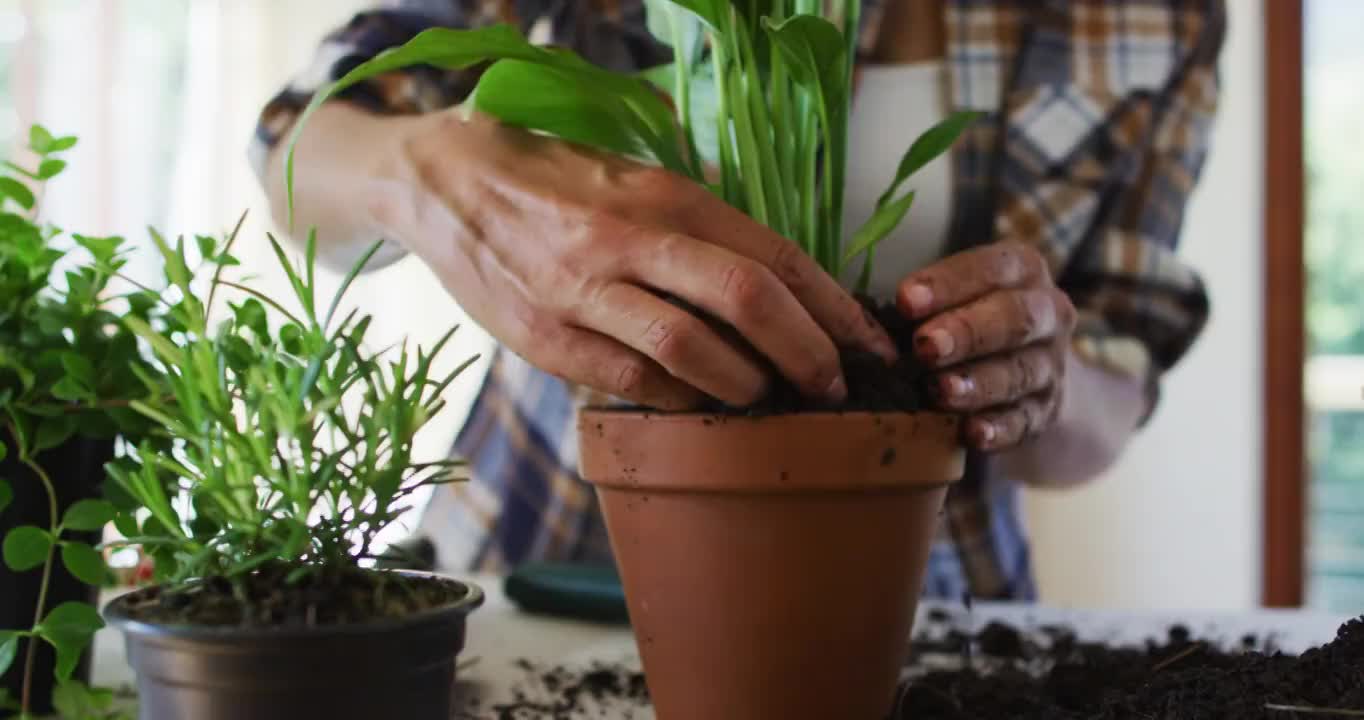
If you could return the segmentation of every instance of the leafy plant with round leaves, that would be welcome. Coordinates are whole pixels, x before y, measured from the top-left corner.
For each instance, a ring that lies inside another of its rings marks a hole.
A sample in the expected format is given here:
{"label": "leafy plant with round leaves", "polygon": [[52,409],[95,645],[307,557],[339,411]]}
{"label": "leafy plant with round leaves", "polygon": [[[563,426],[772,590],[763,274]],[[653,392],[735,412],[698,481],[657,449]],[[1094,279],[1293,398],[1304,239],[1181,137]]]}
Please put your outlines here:
{"label": "leafy plant with round leaves", "polygon": [[[566,50],[535,47],[514,27],[499,25],[474,30],[430,29],[360,65],[315,95],[294,129],[285,169],[291,215],[293,207],[293,148],[309,117],[320,105],[356,83],[401,68],[423,64],[453,70],[488,64],[466,106],[510,124],[658,165],[707,186],[733,206],[794,241],[834,277],[844,278],[861,263],[854,285],[861,292],[868,287],[876,246],[905,219],[915,194],[902,190],[907,180],[931,160],[948,150],[977,114],[957,111],[918,137],[906,151],[896,175],[863,226],[844,238],[843,217],[849,121],[861,0],[646,0],[650,31],[674,50],[674,63],[633,75],[609,72]],[[719,184],[708,181],[712,165],[718,165]]]}
{"label": "leafy plant with round leaves", "polygon": [[113,517],[113,504],[93,497],[74,504],[62,515],[57,499],[57,485],[76,479],[49,476],[44,464],[72,438],[122,438],[136,442],[145,437],[153,424],[128,406],[145,392],[138,376],[153,372],[123,318],[152,321],[164,301],[154,293],[135,286],[119,293],[115,281],[128,261],[124,239],[68,234],[39,220],[42,190],[67,167],[63,155],[78,143],[75,137],[56,136],[39,125],[29,132],[29,162],[7,161],[0,165],[0,457],[24,469],[47,498],[48,514],[42,525],[18,525],[4,515],[14,498],[16,477],[0,477],[0,528],[7,528],[0,546],[2,559],[11,571],[40,573],[39,598],[31,628],[0,633],[0,675],[13,670],[24,674],[21,697],[5,699],[24,715],[29,711],[37,645],[43,641],[56,648],[58,690],[70,699],[94,693],[69,678],[100,619],[92,606],[61,605],[43,616],[52,574],[58,561],[75,577],[94,586],[104,584],[107,573],[101,554],[93,547],[67,534],[71,531],[98,531]]}

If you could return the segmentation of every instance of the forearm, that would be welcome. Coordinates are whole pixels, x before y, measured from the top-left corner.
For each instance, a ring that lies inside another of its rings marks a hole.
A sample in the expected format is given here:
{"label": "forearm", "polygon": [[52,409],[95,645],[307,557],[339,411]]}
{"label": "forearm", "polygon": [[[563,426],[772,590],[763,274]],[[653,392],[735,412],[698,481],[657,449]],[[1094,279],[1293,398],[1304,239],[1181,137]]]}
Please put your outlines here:
{"label": "forearm", "polygon": [[416,189],[403,168],[404,144],[414,125],[423,121],[420,117],[375,115],[345,103],[335,102],[324,105],[309,119],[299,139],[294,158],[294,218],[290,226],[285,176],[285,166],[289,149],[287,139],[272,149],[262,180],[274,220],[294,243],[301,244],[311,229],[317,231],[318,259],[324,265],[339,271],[348,270],[377,239],[387,241],[366,267],[371,270],[393,263],[411,250],[410,230],[394,221],[404,214],[399,209],[410,205]]}
{"label": "forearm", "polygon": [[1146,409],[1148,398],[1140,382],[1134,378],[1104,369],[1082,358],[1072,351],[1068,359],[1059,415],[1055,423],[1039,437],[998,455],[1002,471],[1008,476],[1037,487],[1070,487],[1089,481],[1113,464],[1137,427]]}

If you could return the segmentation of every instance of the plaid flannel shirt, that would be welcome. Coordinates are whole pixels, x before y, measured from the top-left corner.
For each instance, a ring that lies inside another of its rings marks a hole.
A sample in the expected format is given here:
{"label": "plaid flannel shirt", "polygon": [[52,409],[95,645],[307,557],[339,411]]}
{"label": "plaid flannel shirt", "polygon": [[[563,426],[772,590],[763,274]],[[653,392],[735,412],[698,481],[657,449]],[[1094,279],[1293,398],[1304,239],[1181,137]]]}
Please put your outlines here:
{"label": "plaid flannel shirt", "polygon": [[[1184,354],[1204,326],[1210,309],[1203,283],[1174,253],[1186,203],[1204,161],[1218,94],[1217,62],[1226,25],[1222,0],[947,0],[945,18],[951,108],[985,113],[953,150],[954,205],[948,252],[1007,237],[1032,243],[1047,257],[1059,285],[1080,309],[1075,351],[1095,364],[1142,379],[1155,396],[1160,376]],[[473,481],[437,492],[423,521],[451,562],[480,570],[498,570],[530,560],[610,562],[610,549],[592,492],[577,475],[574,411],[593,398],[500,349],[453,451],[471,460]],[[474,27],[503,21],[520,27],[535,41],[570,47],[597,64],[625,71],[669,61],[667,49],[652,41],[640,0],[405,0],[362,14],[328,36],[312,68],[270,102],[262,114],[252,153],[259,169],[267,152],[285,136],[313,92],[368,58],[431,26]],[[933,596],[1030,599],[1035,595],[1026,540],[1017,512],[1017,483],[993,473],[989,456],[971,453],[965,478],[950,491],[941,531],[930,561],[925,593]],[[343,99],[378,113],[427,113],[459,103],[475,85],[480,69],[452,72],[416,67],[376,78],[346,92]],[[881,2],[866,2],[862,48],[869,52],[878,29]]]}

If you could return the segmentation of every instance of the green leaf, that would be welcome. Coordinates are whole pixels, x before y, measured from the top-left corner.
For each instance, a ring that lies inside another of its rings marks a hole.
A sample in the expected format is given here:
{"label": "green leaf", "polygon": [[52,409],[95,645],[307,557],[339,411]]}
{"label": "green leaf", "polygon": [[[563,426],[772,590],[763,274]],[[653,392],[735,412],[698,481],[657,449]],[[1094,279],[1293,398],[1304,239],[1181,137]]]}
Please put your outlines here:
{"label": "green leaf", "polygon": [[65,169],[67,165],[66,161],[54,158],[42,161],[36,174],[40,180],[48,180],[58,175]]}
{"label": "green leaf", "polygon": [[95,386],[95,369],[92,362],[86,357],[76,352],[63,352],[61,356],[61,364],[68,375],[83,385],[91,387]]}
{"label": "green leaf", "polygon": [[9,630],[0,630],[0,678],[4,675],[13,662],[17,653],[17,648],[20,637],[18,632]]}
{"label": "green leaf", "polygon": [[44,563],[51,545],[51,539],[48,532],[40,528],[31,525],[14,528],[5,536],[2,551],[4,562],[14,572],[23,572],[34,569]]}
{"label": "green leaf", "polygon": [[891,184],[878,200],[878,207],[887,204],[907,179],[934,159],[951,148],[966,128],[979,117],[980,113],[960,110],[927,130],[918,137],[902,158],[895,177]]}
{"label": "green leaf", "polygon": [[106,565],[100,553],[90,546],[79,542],[67,541],[62,543],[61,552],[62,562],[72,576],[89,585],[96,587],[104,585],[106,578]]}
{"label": "green leaf", "polygon": [[62,152],[70,149],[76,146],[78,142],[78,138],[74,136],[65,136],[53,140],[49,146],[49,153]]}
{"label": "green leaf", "polygon": [[112,261],[118,249],[125,240],[120,237],[92,237],[73,233],[72,239],[91,253],[97,263],[108,263]]}
{"label": "green leaf", "polygon": [[845,98],[847,52],[844,36],[834,24],[818,16],[800,13],[778,24],[764,18],[765,29],[788,64],[787,69],[799,84],[819,92],[826,108],[834,108]]}
{"label": "green leaf", "polygon": [[248,298],[239,304],[233,306],[235,322],[240,326],[250,329],[259,341],[267,340],[269,336],[268,319],[264,305],[255,298]]}
{"label": "green leaf", "polygon": [[569,141],[627,156],[639,156],[648,153],[647,128],[637,124],[628,106],[610,90],[592,82],[591,77],[549,66],[524,61],[506,60],[495,64],[482,76],[475,99],[476,107],[510,125],[546,132]]}
{"label": "green leaf", "polygon": [[47,129],[39,125],[34,124],[30,129],[29,140],[29,149],[36,153],[45,155],[53,151],[53,147],[55,143],[55,139]]}
{"label": "green leaf", "polygon": [[[445,69],[463,69],[489,61],[516,60],[552,66],[589,77],[606,91],[614,92],[652,133],[650,145],[655,153],[668,154],[668,144],[672,143],[676,159],[663,161],[670,167],[677,167],[681,157],[676,152],[677,137],[669,108],[646,83],[635,77],[613,73],[593,65],[570,52],[539,47],[532,44],[512,26],[501,24],[472,30],[436,28],[423,31],[402,46],[387,50],[353,69],[343,77],[315,95],[298,119],[289,140],[285,168],[290,224],[293,218],[293,152],[298,138],[311,114],[326,101],[345,89],[370,78],[402,68],[419,65],[429,65]],[[476,99],[482,90],[482,82],[474,94]]]}
{"label": "green leaf", "polygon": [[70,417],[59,417],[43,420],[37,427],[34,440],[34,452],[40,452],[60,446],[72,437],[74,430],[74,423]]}
{"label": "green leaf", "polygon": [[304,352],[303,339],[304,332],[299,326],[291,323],[286,323],[279,328],[278,333],[279,342],[284,351],[294,355],[299,355]]}
{"label": "green leaf", "polygon": [[914,193],[910,192],[898,200],[882,206],[853,234],[850,245],[841,260],[840,275],[856,257],[872,249],[898,226],[908,212],[914,200]]}
{"label": "green leaf", "polygon": [[56,677],[63,681],[69,679],[79,661],[81,653],[88,647],[93,636],[104,624],[98,613],[92,606],[78,602],[66,602],[53,609],[35,629],[36,633],[52,645],[57,653]]}
{"label": "green leaf", "polygon": [[0,177],[0,198],[10,198],[25,210],[32,210],[36,202],[36,198],[29,188],[15,179],[7,177]]}
{"label": "green leaf", "polygon": [[7,481],[0,479],[0,514],[10,505],[13,500],[13,489]]}
{"label": "green leaf", "polygon": [[117,515],[113,521],[116,529],[123,537],[127,538],[136,537],[139,532],[138,523],[135,516],[129,512],[125,512]]}
{"label": "green leaf", "polygon": [[196,235],[195,238],[199,251],[202,257],[207,260],[214,257],[216,241],[212,236]]}
{"label": "green leaf", "polygon": [[57,685],[53,692],[53,705],[63,720],[111,720],[108,715],[114,700],[114,692],[109,688],[92,688],[79,681],[74,680]]}
{"label": "green leaf", "polygon": [[96,399],[94,393],[87,387],[70,377],[62,377],[49,389],[52,396],[60,400],[76,402]]}
{"label": "green leaf", "polygon": [[[730,4],[724,0],[668,0],[669,3],[688,10],[714,28],[721,28],[726,26],[725,15]],[[649,9],[651,13],[659,2],[649,2]]]}
{"label": "green leaf", "polygon": [[70,506],[64,515],[62,522],[63,528],[79,531],[93,531],[98,530],[114,519],[116,512],[115,506],[106,500],[86,499],[77,502]]}

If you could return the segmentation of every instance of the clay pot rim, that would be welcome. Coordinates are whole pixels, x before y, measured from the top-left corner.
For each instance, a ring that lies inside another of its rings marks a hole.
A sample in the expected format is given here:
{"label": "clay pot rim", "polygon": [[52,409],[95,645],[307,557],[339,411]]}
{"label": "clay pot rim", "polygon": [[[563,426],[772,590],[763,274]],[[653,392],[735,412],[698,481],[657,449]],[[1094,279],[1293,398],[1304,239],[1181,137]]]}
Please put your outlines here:
{"label": "clay pot rim", "polygon": [[837,418],[853,420],[876,418],[931,419],[942,421],[952,420],[959,423],[963,418],[961,414],[938,411],[876,411],[854,410],[848,411],[826,410],[774,413],[754,415],[691,411],[671,411],[634,407],[615,407],[594,405],[583,407],[580,411],[583,416],[634,416],[661,421],[689,421],[709,419],[724,423],[769,421],[826,420]]}
{"label": "clay pot rim", "polygon": [[445,622],[469,615],[486,601],[484,591],[475,584],[435,573],[412,571],[372,571],[390,573],[418,579],[433,579],[459,586],[465,590],[465,595],[445,605],[401,617],[370,621],[361,623],[322,625],[311,627],[270,627],[219,625],[166,624],[137,620],[128,616],[126,604],[139,595],[155,591],[165,586],[160,584],[129,591],[108,602],[101,613],[108,624],[126,634],[148,637],[205,641],[217,644],[258,643],[262,641],[347,636],[366,636],[383,635],[407,630],[420,625]]}
{"label": "clay pot rim", "polygon": [[[814,494],[848,494],[923,491],[956,483],[963,475],[966,451],[960,440],[961,415],[937,412],[816,412],[745,417],[693,412],[662,413],[635,408],[584,408],[578,418],[580,475],[593,487],[645,493],[788,496]],[[738,463],[712,459],[731,457],[747,459]]]}

